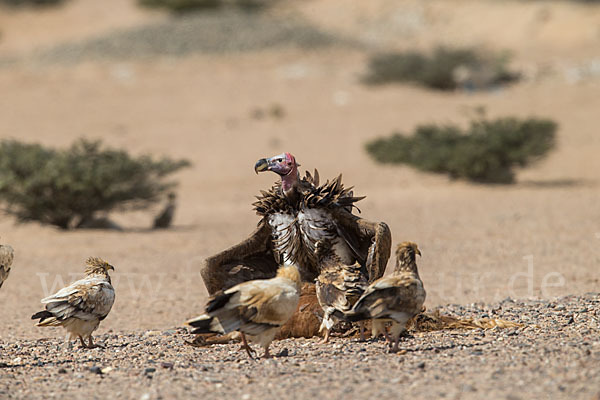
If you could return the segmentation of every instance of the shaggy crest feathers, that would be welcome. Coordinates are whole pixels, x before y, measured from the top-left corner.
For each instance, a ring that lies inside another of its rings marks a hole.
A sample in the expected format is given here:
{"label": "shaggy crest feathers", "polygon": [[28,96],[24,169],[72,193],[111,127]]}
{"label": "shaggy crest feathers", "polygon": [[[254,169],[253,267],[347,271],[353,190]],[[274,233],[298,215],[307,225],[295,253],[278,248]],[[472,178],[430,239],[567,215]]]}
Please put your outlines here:
{"label": "shaggy crest feathers", "polygon": [[102,274],[107,275],[107,270],[114,270],[114,267],[107,262],[100,258],[96,257],[90,257],[86,261],[85,275],[98,274]]}

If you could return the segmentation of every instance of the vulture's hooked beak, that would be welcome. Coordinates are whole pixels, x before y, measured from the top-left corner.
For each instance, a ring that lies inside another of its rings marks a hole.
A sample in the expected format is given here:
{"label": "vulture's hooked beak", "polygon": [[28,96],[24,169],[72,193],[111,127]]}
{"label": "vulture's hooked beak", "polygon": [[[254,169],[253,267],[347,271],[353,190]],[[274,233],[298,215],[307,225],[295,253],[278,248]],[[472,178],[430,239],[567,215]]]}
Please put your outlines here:
{"label": "vulture's hooked beak", "polygon": [[259,171],[260,172],[267,171],[269,167],[269,159],[264,158],[257,161],[254,167],[255,172],[257,175]]}
{"label": "vulture's hooked beak", "polygon": [[420,256],[422,256],[422,255],[419,249],[417,248],[415,251],[416,254]]}
{"label": "vulture's hooked beak", "polygon": [[107,272],[109,270],[113,270],[114,272],[114,267],[112,265],[108,265],[106,268]]}

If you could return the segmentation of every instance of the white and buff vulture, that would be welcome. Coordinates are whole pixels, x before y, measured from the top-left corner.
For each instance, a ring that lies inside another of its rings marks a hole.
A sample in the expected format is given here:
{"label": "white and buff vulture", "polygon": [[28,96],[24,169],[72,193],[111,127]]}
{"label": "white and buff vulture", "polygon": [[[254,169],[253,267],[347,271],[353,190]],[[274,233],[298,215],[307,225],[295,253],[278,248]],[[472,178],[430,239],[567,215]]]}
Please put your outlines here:
{"label": "white and buff vulture", "polygon": [[261,218],[255,231],[244,241],[205,260],[201,270],[203,280],[210,295],[245,281],[272,278],[280,265],[297,265],[302,281],[313,283],[322,270],[315,253],[317,240],[328,239],[334,252],[345,265],[360,264],[370,283],[383,275],[391,251],[391,232],[384,222],[370,222],[353,214],[355,203],[365,197],[354,197],[351,188],[345,188],[341,181],[341,175],[330,182],[319,184],[319,175],[315,169],[314,176],[307,172],[304,178],[300,177],[296,160],[289,152],[277,156],[261,159],[254,165],[255,172],[272,171],[281,178],[267,191],[262,191],[253,205],[256,212]]}
{"label": "white and buff vulture", "polygon": [[[373,337],[377,337],[379,333],[383,333],[388,341],[392,352],[398,351],[399,338],[406,328],[407,322],[421,311],[426,297],[426,293],[418,273],[416,262],[416,255],[421,255],[420,251],[415,243],[409,242],[404,242],[397,246],[396,255],[397,259],[395,268],[392,274],[381,278],[370,284],[361,297],[355,304],[351,311],[344,314],[335,312],[335,316],[352,321],[357,321],[369,319],[373,320]],[[391,339],[387,334],[385,324],[391,321]]]}
{"label": "white and buff vulture", "polygon": [[14,251],[12,247],[8,245],[0,245],[0,288],[8,277],[10,272],[14,257]]}
{"label": "white and buff vulture", "polygon": [[[101,347],[93,343],[92,334],[99,326],[100,321],[104,320],[110,311],[115,299],[115,293],[108,271],[115,270],[113,266],[100,258],[90,257],[86,261],[85,277],[60,290],[53,295],[41,300],[46,306],[44,311],[40,311],[33,315],[31,319],[40,319],[36,326],[44,327],[49,326],[63,326],[67,331],[67,342],[78,337],[83,348],[90,348]],[[83,340],[88,338],[88,344]]]}
{"label": "white and buff vulture", "polygon": [[275,278],[249,281],[237,285],[213,296],[206,305],[205,314],[185,322],[193,328],[191,333],[197,334],[208,333],[226,334],[238,330],[242,335],[243,346],[252,359],[252,350],[246,341],[245,334],[252,342],[258,342],[264,349],[264,358],[270,358],[269,346],[280,329],[293,315],[297,307],[300,296],[301,281],[298,269],[293,265],[280,267]]}
{"label": "white and buff vulture", "polygon": [[[316,293],[318,301],[323,310],[323,319],[321,324],[320,331],[326,331],[322,343],[327,343],[329,339],[329,335],[332,328],[337,320],[333,315],[335,310],[344,313],[349,312],[353,306],[363,293],[368,285],[367,278],[359,263],[355,263],[351,265],[347,265],[341,262],[340,258],[332,251],[330,244],[327,240],[321,239],[316,246],[316,250],[318,259],[321,266],[321,272],[316,280]],[[361,339],[364,340],[364,328],[361,321]]]}

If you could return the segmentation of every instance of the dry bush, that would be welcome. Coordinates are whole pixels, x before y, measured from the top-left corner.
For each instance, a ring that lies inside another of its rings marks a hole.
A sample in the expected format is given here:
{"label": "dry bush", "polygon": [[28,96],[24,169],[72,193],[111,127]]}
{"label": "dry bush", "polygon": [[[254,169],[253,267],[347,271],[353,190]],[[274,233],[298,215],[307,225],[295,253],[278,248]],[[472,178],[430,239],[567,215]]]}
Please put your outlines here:
{"label": "dry bush", "polygon": [[508,59],[507,55],[502,55],[479,51],[474,49],[451,49],[443,47],[438,47],[430,54],[414,51],[383,53],[374,55],[369,62],[369,71],[362,81],[370,85],[378,85],[396,82],[408,82],[439,90],[470,89],[484,89],[507,83],[518,79],[518,74],[508,69]]}
{"label": "dry bush", "polygon": [[127,152],[103,147],[99,141],[79,140],[68,149],[60,150],[47,148],[37,144],[26,144],[13,140],[0,142],[0,202],[5,204],[7,212],[17,217],[18,221],[36,221],[57,226],[63,229],[73,228],[78,222],[93,219],[95,212],[117,209],[142,209],[161,199],[176,183],[166,180],[167,176],[180,169],[191,164],[185,160],[173,160],[166,158],[156,160],[148,156],[132,157]]}
{"label": "dry bush", "polygon": [[367,152],[377,161],[383,163],[400,163],[410,165],[424,171],[448,174],[453,179],[461,178],[480,183],[514,183],[515,179],[513,168],[524,167],[545,156],[555,145],[556,123],[550,120],[531,118],[522,120],[515,118],[501,118],[493,120],[479,118],[472,121],[469,128],[465,130],[453,125],[442,126],[432,125],[418,126],[412,136],[406,136],[396,133],[389,137],[376,139],[366,144]]}

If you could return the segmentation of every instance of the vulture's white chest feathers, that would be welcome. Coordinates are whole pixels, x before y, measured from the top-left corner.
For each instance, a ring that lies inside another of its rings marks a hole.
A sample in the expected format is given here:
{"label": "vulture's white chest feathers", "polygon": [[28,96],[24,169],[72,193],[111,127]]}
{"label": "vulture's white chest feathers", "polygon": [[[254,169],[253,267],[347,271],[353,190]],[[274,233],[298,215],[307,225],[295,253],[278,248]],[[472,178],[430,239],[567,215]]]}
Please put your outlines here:
{"label": "vulture's white chest feathers", "polygon": [[309,269],[314,270],[316,266],[315,250],[317,241],[321,239],[327,239],[331,241],[334,250],[344,263],[351,264],[355,259],[349,247],[340,235],[337,226],[328,211],[324,209],[310,208],[299,211],[296,215],[284,213],[275,213],[269,216],[268,221],[272,231],[274,249],[281,257],[284,264],[296,264],[302,269]]}

